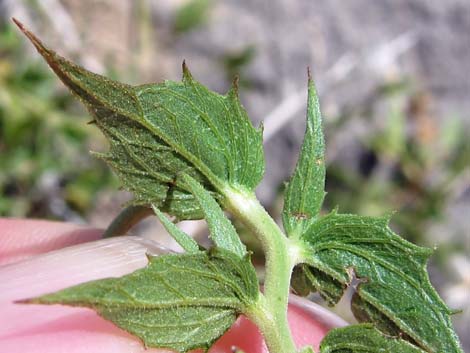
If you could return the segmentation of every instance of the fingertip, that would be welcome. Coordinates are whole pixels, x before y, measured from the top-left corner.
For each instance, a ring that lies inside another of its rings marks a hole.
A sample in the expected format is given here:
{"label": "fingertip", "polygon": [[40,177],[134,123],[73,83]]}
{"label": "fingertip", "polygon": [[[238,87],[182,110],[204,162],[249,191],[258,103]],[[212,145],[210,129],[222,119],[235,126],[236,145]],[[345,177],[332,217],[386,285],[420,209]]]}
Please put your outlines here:
{"label": "fingertip", "polygon": [[89,228],[69,223],[39,220],[11,219],[0,219],[0,266],[14,263],[32,256],[69,246],[87,242],[99,239],[102,233],[100,229]]}
{"label": "fingertip", "polygon": [[0,267],[0,300],[16,300],[33,297],[55,291],[81,283],[101,278],[122,276],[143,267],[147,264],[146,253],[162,254],[169,251],[155,243],[133,237],[118,237],[81,244],[33,257],[21,262]]}

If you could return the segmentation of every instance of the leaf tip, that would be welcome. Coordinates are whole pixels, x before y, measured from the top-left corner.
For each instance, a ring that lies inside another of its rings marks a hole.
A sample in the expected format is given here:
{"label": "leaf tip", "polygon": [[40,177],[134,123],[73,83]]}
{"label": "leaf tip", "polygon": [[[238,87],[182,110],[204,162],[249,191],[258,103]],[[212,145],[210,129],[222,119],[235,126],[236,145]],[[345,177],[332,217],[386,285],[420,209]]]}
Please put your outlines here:
{"label": "leaf tip", "polygon": [[317,99],[317,92],[315,84],[313,77],[312,71],[309,66],[308,68],[307,66],[308,87],[308,93],[309,97],[314,97],[314,99]]}
{"label": "leaf tip", "polygon": [[155,256],[148,252],[146,252],[145,254],[146,260],[147,258],[148,263],[147,265],[151,263],[154,260]]}
{"label": "leaf tip", "polygon": [[50,52],[38,38],[30,31],[26,28],[24,24],[17,19],[13,17],[12,16],[12,20],[17,26],[20,30],[32,43],[36,48],[41,55],[50,55]]}
{"label": "leaf tip", "polygon": [[14,304],[42,304],[42,301],[38,298],[26,298],[22,299],[13,301]]}
{"label": "leaf tip", "polygon": [[31,299],[19,299],[21,300],[16,300],[12,302],[15,304],[29,304],[31,303]]}
{"label": "leaf tip", "polygon": [[449,311],[449,315],[451,315],[462,314],[464,311],[464,309],[453,309],[449,308],[448,313]]}
{"label": "leaf tip", "polygon": [[254,252],[250,250],[247,250],[245,254],[244,254],[242,258],[245,260],[249,262],[251,262],[251,260],[253,256]]}
{"label": "leaf tip", "polygon": [[261,139],[264,133],[264,127],[265,129],[264,123],[265,122],[261,121],[258,126],[258,128],[257,128],[259,133],[261,137]]}
{"label": "leaf tip", "polygon": [[313,81],[311,71],[310,66],[307,66],[307,74],[308,80],[309,82]]}
{"label": "leaf tip", "polygon": [[390,229],[390,223],[393,216],[395,215],[396,211],[390,211],[388,212],[377,218],[376,218],[380,225],[382,226]]}
{"label": "leaf tip", "polygon": [[229,90],[225,96],[234,101],[238,104],[240,104],[239,97],[239,75],[235,75],[232,81],[231,86]]}
{"label": "leaf tip", "polygon": [[24,26],[19,20],[14,17],[11,18],[11,19],[22,31],[24,30]]}
{"label": "leaf tip", "polygon": [[193,77],[186,62],[186,60],[183,60],[182,64],[183,78],[183,82],[186,81],[191,81]]}
{"label": "leaf tip", "polygon": [[112,160],[112,156],[110,154],[106,153],[99,152],[95,151],[89,151],[90,155],[98,159],[108,162]]}
{"label": "leaf tip", "polygon": [[232,82],[232,89],[234,93],[238,96],[239,88],[239,84],[240,78],[238,74],[236,74],[233,79]]}
{"label": "leaf tip", "polygon": [[396,210],[393,210],[388,212],[384,215],[384,219],[388,220],[387,221],[387,222],[391,222],[390,221],[397,212]]}

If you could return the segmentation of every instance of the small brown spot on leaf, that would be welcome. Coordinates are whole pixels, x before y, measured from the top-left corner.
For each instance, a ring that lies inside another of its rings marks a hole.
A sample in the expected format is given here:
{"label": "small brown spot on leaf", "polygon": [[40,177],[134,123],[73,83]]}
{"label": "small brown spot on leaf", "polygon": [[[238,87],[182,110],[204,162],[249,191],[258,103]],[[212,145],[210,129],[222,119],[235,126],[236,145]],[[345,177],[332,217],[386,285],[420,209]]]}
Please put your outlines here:
{"label": "small brown spot on leaf", "polygon": [[304,220],[309,218],[310,217],[308,213],[298,212],[291,214],[296,218],[300,220]]}

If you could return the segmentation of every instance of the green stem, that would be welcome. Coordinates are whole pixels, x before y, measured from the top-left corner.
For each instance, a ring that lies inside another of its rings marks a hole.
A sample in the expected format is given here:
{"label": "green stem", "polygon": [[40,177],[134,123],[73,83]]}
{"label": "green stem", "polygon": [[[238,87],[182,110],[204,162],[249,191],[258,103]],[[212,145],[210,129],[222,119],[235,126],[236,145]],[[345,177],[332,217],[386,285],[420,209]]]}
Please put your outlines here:
{"label": "green stem", "polygon": [[297,249],[283,233],[256,198],[255,194],[225,189],[226,205],[229,211],[249,228],[259,240],[263,248],[266,258],[265,271],[264,294],[260,298],[258,305],[247,314],[258,326],[263,334],[270,353],[293,353],[297,352],[296,348],[291,335],[287,319],[287,309],[291,275],[293,267],[297,261]]}
{"label": "green stem", "polygon": [[153,213],[152,209],[148,207],[144,206],[128,206],[122,210],[118,216],[114,219],[105,231],[102,236],[102,238],[107,238],[117,236],[124,235],[136,224],[140,221]]}

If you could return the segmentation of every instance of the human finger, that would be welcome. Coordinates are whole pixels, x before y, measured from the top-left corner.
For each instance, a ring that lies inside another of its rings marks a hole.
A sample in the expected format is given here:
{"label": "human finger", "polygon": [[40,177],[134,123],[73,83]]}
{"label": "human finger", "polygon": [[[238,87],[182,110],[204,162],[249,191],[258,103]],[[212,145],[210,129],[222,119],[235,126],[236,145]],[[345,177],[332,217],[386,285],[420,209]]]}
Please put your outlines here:
{"label": "human finger", "polygon": [[136,237],[122,237],[112,239],[102,240],[69,247],[64,249],[33,257],[27,260],[1,267],[0,273],[0,350],[12,353],[33,351],[39,353],[69,352],[73,353],[90,352],[140,352],[145,350],[139,340],[101,318],[90,309],[61,306],[24,305],[14,304],[15,300],[32,297],[51,292],[81,283],[101,278],[122,276],[145,266],[147,262],[146,253],[150,252],[156,255],[167,252],[164,248]]}
{"label": "human finger", "polygon": [[62,248],[68,246],[87,242],[99,239],[103,231],[99,229],[88,228],[69,223],[40,220],[12,219],[4,218],[0,218],[0,266],[19,261],[38,254]]}
{"label": "human finger", "polygon": [[[13,304],[13,300],[32,297],[98,278],[122,276],[144,266],[147,262],[145,254],[149,252],[158,255],[167,251],[154,243],[134,237],[122,237],[94,242],[68,248],[37,257],[0,269],[0,316],[5,322],[0,325],[0,347],[10,352],[22,352],[30,350],[37,352],[60,352],[65,351],[75,353],[87,351],[100,352],[110,351],[121,352],[140,352],[143,348],[138,340],[99,317],[92,310],[59,306],[41,306],[35,305],[21,306]],[[289,322],[294,329],[293,335],[299,347],[308,344],[318,345],[319,341],[330,328],[337,324],[306,302],[293,299],[289,311]],[[232,346],[238,346],[247,353],[268,352],[257,328],[245,318],[241,317],[228,332],[215,345],[211,353],[230,353]],[[52,342],[52,346],[43,343]],[[77,345],[78,340],[83,343]]]}

